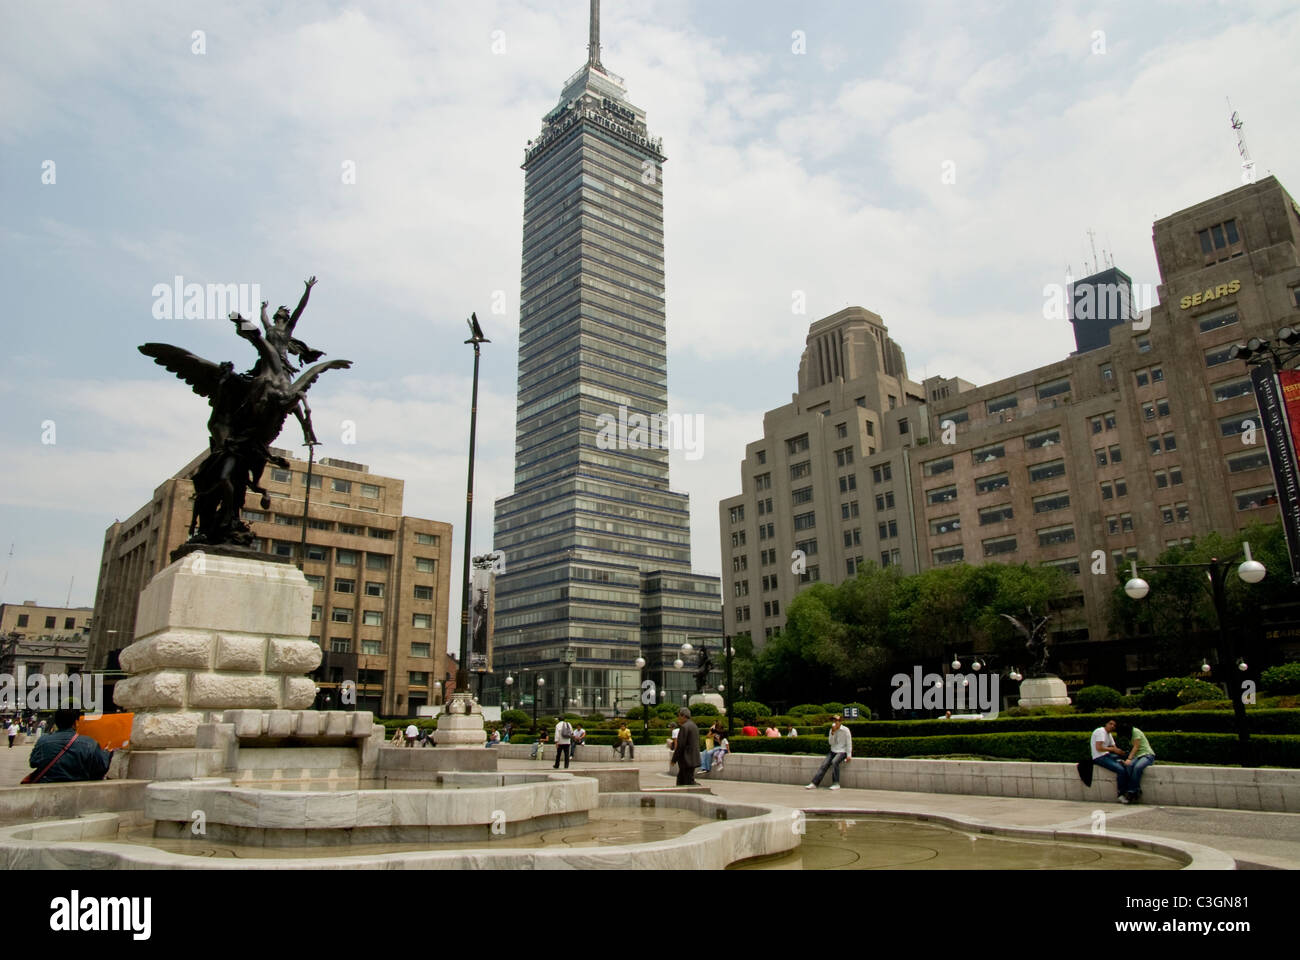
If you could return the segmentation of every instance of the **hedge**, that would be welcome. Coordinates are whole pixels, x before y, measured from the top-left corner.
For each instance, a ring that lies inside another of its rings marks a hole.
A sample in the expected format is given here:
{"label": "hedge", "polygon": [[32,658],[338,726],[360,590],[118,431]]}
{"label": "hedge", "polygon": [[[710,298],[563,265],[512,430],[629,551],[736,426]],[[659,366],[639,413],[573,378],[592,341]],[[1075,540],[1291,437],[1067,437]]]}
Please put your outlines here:
{"label": "hedge", "polygon": [[[988,734],[955,734],[939,736],[854,740],[854,757],[912,758],[972,755],[1001,759],[1042,762],[1076,762],[1089,756],[1086,733],[1043,732],[1039,733],[1016,732]],[[1236,765],[1239,761],[1238,738],[1231,734],[1199,733],[1151,733],[1150,740],[1159,760],[1200,765]],[[824,738],[799,736],[780,740],[760,738],[732,739],[732,751],[736,753],[826,754],[827,746]],[[1250,741],[1257,765],[1300,768],[1300,735],[1252,737]]]}
{"label": "hedge", "polygon": [[1300,661],[1266,668],[1260,675],[1260,684],[1263,690],[1273,694],[1300,694]]}

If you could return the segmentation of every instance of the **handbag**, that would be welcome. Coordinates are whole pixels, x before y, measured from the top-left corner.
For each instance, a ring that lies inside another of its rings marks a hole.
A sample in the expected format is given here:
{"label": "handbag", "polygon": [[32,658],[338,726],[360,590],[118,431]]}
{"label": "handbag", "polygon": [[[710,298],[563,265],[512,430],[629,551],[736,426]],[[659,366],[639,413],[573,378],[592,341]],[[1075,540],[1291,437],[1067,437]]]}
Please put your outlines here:
{"label": "handbag", "polygon": [[73,736],[59,753],[43,768],[39,772],[34,774],[30,773],[19,782],[22,784],[33,784],[39,782],[67,751],[77,739],[79,735],[75,733]]}

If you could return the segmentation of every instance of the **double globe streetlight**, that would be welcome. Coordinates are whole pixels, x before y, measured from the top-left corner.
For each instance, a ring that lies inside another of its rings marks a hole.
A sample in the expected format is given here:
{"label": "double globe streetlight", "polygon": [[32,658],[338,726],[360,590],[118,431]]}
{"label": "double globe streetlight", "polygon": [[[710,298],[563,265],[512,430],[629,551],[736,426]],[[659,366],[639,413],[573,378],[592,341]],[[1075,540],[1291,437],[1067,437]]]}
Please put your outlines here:
{"label": "double globe streetlight", "polygon": [[[1212,556],[1208,562],[1172,564],[1144,565],[1143,571],[1197,568],[1205,570],[1209,583],[1218,625],[1220,662],[1235,662],[1240,672],[1247,671],[1246,661],[1235,653],[1232,637],[1227,628],[1228,615],[1226,592],[1226,580],[1228,572],[1236,562],[1236,558],[1224,560]],[[1252,765],[1245,705],[1241,692],[1233,693],[1229,690],[1238,732],[1240,761],[1243,766]],[[1267,571],[1264,565],[1252,557],[1249,543],[1242,542],[1244,560],[1236,567],[1238,577],[1247,584],[1258,584],[1265,578]],[[1124,586],[1125,595],[1134,600],[1143,600],[1150,591],[1149,583],[1140,577],[1137,562],[1131,563],[1131,576]],[[1203,659],[1200,672],[1210,673],[1209,659]]]}

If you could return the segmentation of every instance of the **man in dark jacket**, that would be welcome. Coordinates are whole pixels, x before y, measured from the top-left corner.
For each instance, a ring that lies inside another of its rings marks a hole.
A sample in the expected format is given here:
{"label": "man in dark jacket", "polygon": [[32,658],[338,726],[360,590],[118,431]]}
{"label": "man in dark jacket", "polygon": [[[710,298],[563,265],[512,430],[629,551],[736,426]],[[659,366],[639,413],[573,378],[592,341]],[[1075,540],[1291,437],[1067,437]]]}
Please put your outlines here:
{"label": "man in dark jacket", "polygon": [[43,783],[102,780],[109,769],[111,754],[101,748],[92,737],[76,735],[75,728],[80,710],[57,710],[54,721],[58,731],[40,738],[30,755],[29,764],[37,775],[53,761],[57,761],[36,782]]}
{"label": "man in dark jacket", "polygon": [[672,759],[678,766],[677,785],[695,785],[694,774],[701,761],[699,729],[691,719],[689,708],[683,707],[678,712],[679,733],[676,739]]}

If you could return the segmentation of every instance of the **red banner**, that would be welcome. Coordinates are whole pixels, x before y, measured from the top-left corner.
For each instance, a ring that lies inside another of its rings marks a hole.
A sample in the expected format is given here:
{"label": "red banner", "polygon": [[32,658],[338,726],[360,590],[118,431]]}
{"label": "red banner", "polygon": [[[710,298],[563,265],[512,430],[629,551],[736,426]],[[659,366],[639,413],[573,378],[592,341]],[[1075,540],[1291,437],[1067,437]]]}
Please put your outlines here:
{"label": "red banner", "polygon": [[1292,439],[1300,437],[1300,371],[1294,370],[1283,370],[1278,374],[1282,389],[1283,403],[1291,430]]}

